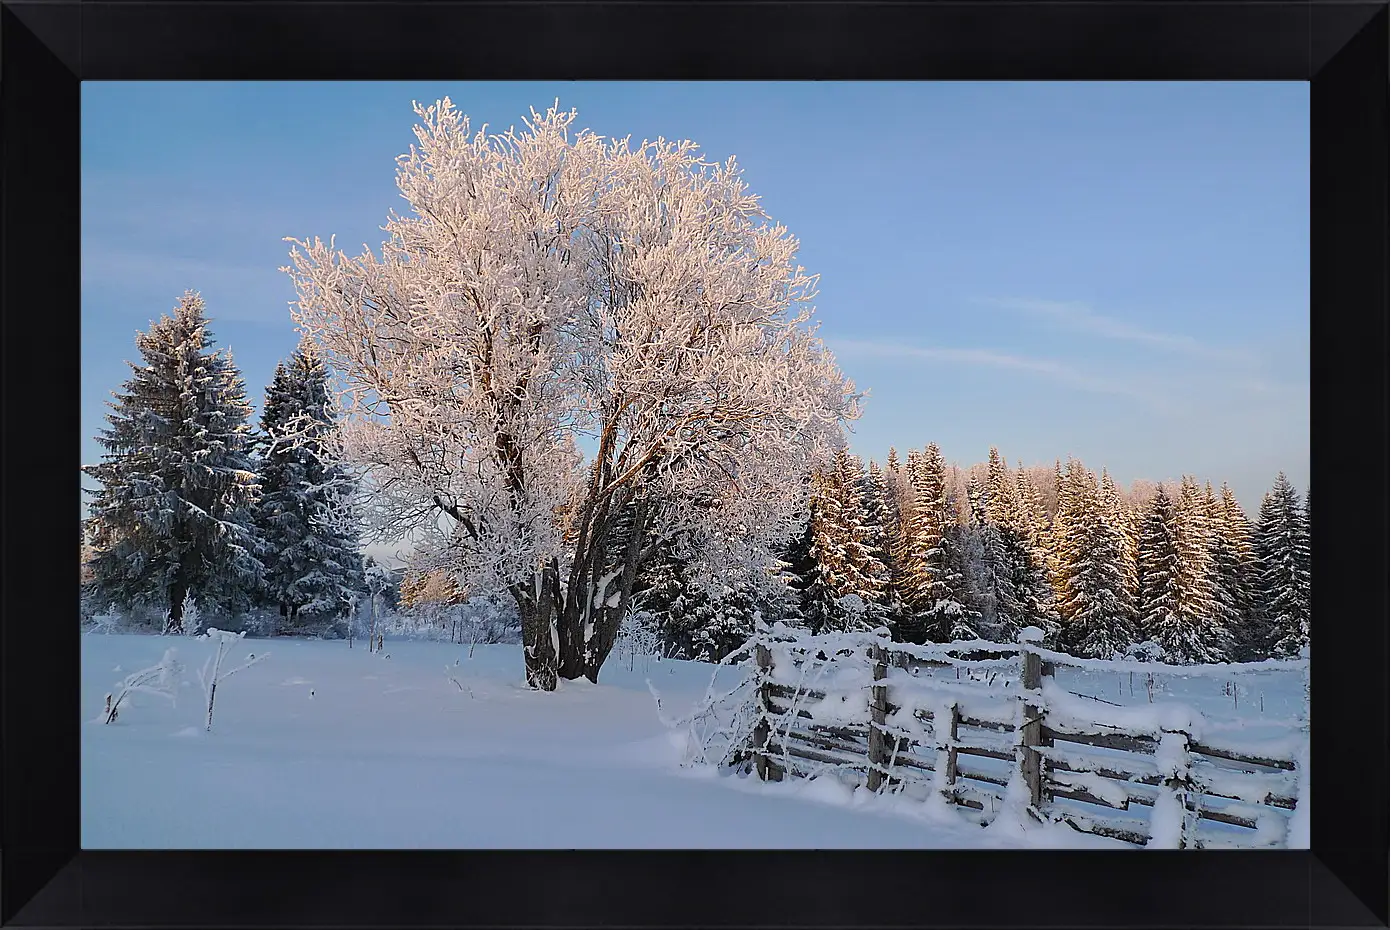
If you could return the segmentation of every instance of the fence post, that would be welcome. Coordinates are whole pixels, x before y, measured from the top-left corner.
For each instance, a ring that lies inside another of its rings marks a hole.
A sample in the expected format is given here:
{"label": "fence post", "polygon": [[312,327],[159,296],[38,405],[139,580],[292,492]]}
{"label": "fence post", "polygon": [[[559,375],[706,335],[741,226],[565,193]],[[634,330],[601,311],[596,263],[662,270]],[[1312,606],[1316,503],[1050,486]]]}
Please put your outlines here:
{"label": "fence post", "polygon": [[[1044,777],[1043,758],[1037,747],[1045,745],[1041,707],[1030,699],[1041,694],[1044,664],[1040,655],[1029,646],[1042,639],[1042,631],[1030,626],[1019,633],[1021,648],[1021,699],[1023,703],[1023,723],[1021,728],[1019,762],[1022,775],[1029,791],[1030,805],[1039,811],[1043,799]],[[1050,662],[1047,674],[1053,672]]]}
{"label": "fence post", "polygon": [[958,735],[958,729],[961,717],[960,710],[957,702],[953,700],[950,704],[950,715],[947,733],[947,755],[945,775],[945,794],[948,801],[953,800],[957,781],[958,755],[957,745]]}
{"label": "fence post", "polygon": [[769,714],[769,696],[770,672],[773,665],[770,650],[762,643],[756,643],[754,649],[756,662],[759,669],[760,683],[756,699],[760,717],[753,734],[755,768],[760,779],[766,781],[781,781],[783,773],[781,767],[772,762],[766,749],[770,733]]}
{"label": "fence post", "polygon": [[[878,792],[886,780],[884,769],[889,758],[884,731],[887,713],[887,686],[875,684],[871,688],[870,714],[871,718],[868,734],[868,761],[867,788],[872,792]],[[873,680],[877,682],[885,680],[887,676],[887,650],[881,642],[870,646],[870,656],[873,662]]]}
{"label": "fence post", "polygon": [[1196,803],[1190,774],[1191,756],[1189,748],[1190,738],[1185,731],[1163,730],[1157,751],[1165,758],[1158,759],[1164,776],[1160,791],[1168,793],[1178,807],[1180,819],[1178,849],[1193,848],[1196,844]]}

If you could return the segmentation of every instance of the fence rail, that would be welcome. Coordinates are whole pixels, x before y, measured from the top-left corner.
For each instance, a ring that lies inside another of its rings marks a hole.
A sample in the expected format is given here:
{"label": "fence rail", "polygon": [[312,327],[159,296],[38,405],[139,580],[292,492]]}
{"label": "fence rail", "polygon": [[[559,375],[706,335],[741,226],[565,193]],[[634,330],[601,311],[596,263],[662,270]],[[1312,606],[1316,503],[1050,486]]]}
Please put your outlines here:
{"label": "fence rail", "polygon": [[[1125,663],[1078,660],[1040,648],[1034,640],[1011,645],[975,641],[921,646],[891,643],[883,636],[785,637],[755,644],[757,721],[746,749],[760,778],[809,777],[831,770],[852,772],[872,791],[926,788],[987,821],[1002,809],[1013,781],[1023,784],[1029,815],[1138,845],[1203,846],[1284,846],[1285,822],[1298,805],[1298,722],[1285,722],[1290,738],[1262,744],[1257,751],[1202,732],[1200,714],[1181,704],[1138,708],[1099,702],[1082,707],[1054,680],[1058,665],[1125,669]],[[968,672],[966,680],[937,679],[929,672],[954,666]],[[1216,833],[1198,830],[1199,821],[1238,829]],[[1174,673],[1192,675],[1193,667],[1175,668]]]}

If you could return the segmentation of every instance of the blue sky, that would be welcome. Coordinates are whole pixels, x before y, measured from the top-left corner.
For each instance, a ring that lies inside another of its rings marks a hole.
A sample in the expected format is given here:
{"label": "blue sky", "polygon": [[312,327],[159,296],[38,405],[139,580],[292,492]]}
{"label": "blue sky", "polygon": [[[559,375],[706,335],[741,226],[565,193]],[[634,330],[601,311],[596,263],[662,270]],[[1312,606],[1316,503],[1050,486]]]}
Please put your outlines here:
{"label": "blue sky", "polygon": [[277,361],[295,348],[284,237],[337,236],[340,248],[379,247],[387,211],[403,205],[394,186],[394,158],[413,142],[411,102],[448,96],[475,121],[502,129],[556,100],[579,111],[578,123],[607,136],[692,138],[715,160],[735,154],[771,216],[802,239],[802,264],[822,276],[817,317],[843,368],[870,396],[850,442],[867,458],[936,441],[950,461],[980,462],[994,443],[1009,460],[1034,464],[1072,455],[1128,484],[1136,478],[1228,480],[1250,514],[1281,468],[1302,491],[1309,479],[1308,83],[275,83],[84,83],[82,115],[82,462],[97,461],[106,400],[127,376],[134,334],[171,308],[186,287],[204,293],[218,343],[232,348],[257,408]]}

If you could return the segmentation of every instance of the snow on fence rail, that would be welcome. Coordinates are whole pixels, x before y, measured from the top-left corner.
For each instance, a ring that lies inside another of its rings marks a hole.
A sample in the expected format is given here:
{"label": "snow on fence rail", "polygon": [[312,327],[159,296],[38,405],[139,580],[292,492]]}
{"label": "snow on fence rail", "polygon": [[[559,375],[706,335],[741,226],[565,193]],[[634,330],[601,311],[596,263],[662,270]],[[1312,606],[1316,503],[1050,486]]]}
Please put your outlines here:
{"label": "snow on fence rail", "polygon": [[[1281,721],[1281,736],[1243,743],[1188,705],[1171,702],[1130,707],[1083,700],[1056,683],[1057,666],[1225,677],[1276,668],[1307,671],[1307,661],[1214,666],[1179,666],[1080,659],[1040,648],[1034,630],[1025,630],[1018,645],[973,641],[921,646],[891,643],[885,633],[805,636],[779,625],[754,637],[740,652],[751,669],[742,717],[753,726],[731,745],[730,759],[749,762],[765,781],[839,771],[873,791],[935,792],[986,824],[1008,803],[1019,805],[1033,818],[1143,846],[1166,848],[1290,846],[1289,825],[1306,791],[1307,727],[1299,721]],[[931,670],[953,666],[969,671],[965,680],[934,677]]]}

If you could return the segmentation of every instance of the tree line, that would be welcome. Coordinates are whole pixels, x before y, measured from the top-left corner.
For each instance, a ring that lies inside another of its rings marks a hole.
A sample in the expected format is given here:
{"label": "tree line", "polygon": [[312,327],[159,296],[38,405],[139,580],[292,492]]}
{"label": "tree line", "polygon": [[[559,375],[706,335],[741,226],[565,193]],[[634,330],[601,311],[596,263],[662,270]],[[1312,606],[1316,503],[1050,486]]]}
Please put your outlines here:
{"label": "tree line", "polygon": [[1253,524],[1226,483],[1216,489],[1189,476],[1168,484],[1136,483],[1141,493],[1125,495],[1104,468],[1099,476],[1077,459],[1057,462],[1042,487],[1037,469],[1009,468],[994,447],[986,463],[965,472],[946,463],[937,445],[931,444],[900,459],[892,448],[883,466],[839,450],[829,464],[808,476],[808,515],[804,530],[788,547],[776,575],[775,595],[760,597],[734,586],[703,586],[685,579],[683,561],[669,549],[641,575],[638,598],[669,654],[713,659],[740,645],[758,620],[779,620],[815,632],[888,627],[898,641],[923,642],[981,638],[1010,643],[1026,625],[1042,628],[1049,646],[1083,657],[1109,658],[1126,654],[1178,663],[1243,661],[1296,656],[1309,642],[1309,496],[1300,497],[1283,473],[1278,475]]}
{"label": "tree line", "polygon": [[[1309,636],[1309,504],[1280,473],[1252,523],[1227,484],[1201,486],[1190,475],[1166,486],[1137,482],[1138,493],[1124,494],[1104,468],[1099,477],[1076,458],[1047,470],[1009,467],[994,447],[985,463],[962,471],[931,445],[867,464],[843,447],[803,477],[805,517],[762,583],[695,569],[690,533],[644,536],[640,546],[653,552],[634,578],[634,604],[669,655],[714,661],[741,644],[759,620],[780,620],[818,632],[887,626],[899,640],[918,642],[982,638],[1009,642],[1026,626],[1041,627],[1052,646],[1082,656],[1107,657],[1128,652],[1179,663],[1244,660],[1297,655]],[[351,500],[354,487],[330,437],[336,426],[324,361],[308,342],[275,369],[258,428],[252,426],[243,383],[230,354],[214,350],[203,301],[191,291],[135,342],[143,357],[111,405],[102,463],[84,470],[101,482],[84,526],[84,597],[97,609],[161,605],[169,631],[180,631],[186,602],[233,615],[255,608],[277,609],[285,632],[321,632],[341,619],[367,586]],[[448,571],[426,566],[406,574],[400,593],[402,605],[464,603],[473,592]],[[635,528],[633,502],[614,515],[610,548],[623,549]]]}

